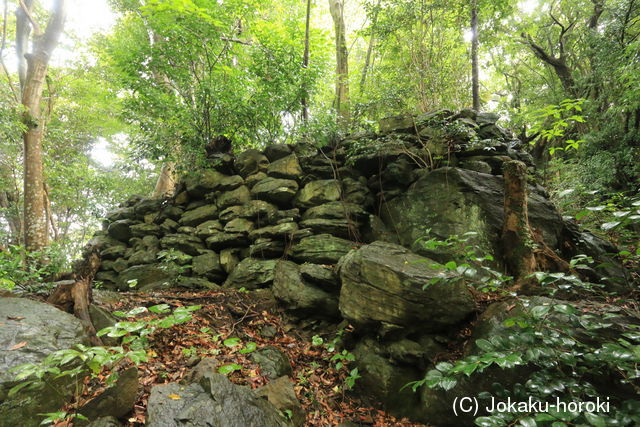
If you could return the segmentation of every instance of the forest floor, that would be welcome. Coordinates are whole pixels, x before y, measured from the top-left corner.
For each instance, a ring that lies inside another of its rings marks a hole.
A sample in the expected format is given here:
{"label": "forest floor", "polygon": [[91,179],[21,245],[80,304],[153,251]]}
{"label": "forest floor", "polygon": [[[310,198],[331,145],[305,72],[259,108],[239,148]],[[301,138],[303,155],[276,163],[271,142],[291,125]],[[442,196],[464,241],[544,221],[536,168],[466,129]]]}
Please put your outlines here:
{"label": "forest floor", "polygon": [[[214,357],[219,365],[236,364],[238,369],[227,376],[232,382],[255,389],[269,382],[258,365],[251,360],[251,353],[245,343],[255,343],[257,348],[276,347],[287,355],[291,364],[295,392],[306,414],[306,426],[336,426],[349,421],[359,426],[423,426],[404,419],[397,419],[365,402],[346,389],[345,380],[349,373],[347,366],[337,369],[331,358],[335,353],[329,352],[325,346],[312,344],[311,334],[301,333],[299,328],[288,322],[271,301],[256,298],[255,293],[240,292],[232,290],[219,291],[185,292],[165,291],[147,294],[133,293],[121,293],[117,301],[102,304],[109,311],[127,311],[141,306],[148,307],[159,304],[168,304],[171,308],[201,305],[200,309],[193,312],[192,320],[166,329],[159,329],[152,333],[147,351],[148,361],[137,365],[140,385],[137,401],[127,420],[126,426],[142,426],[145,422],[147,402],[151,389],[155,385],[180,381],[201,358]],[[105,378],[111,373],[105,368],[99,377],[86,379],[82,396],[65,409],[71,410],[81,406],[104,390]],[[147,312],[136,319],[149,319],[159,316]],[[269,334],[260,333],[269,330]]]}

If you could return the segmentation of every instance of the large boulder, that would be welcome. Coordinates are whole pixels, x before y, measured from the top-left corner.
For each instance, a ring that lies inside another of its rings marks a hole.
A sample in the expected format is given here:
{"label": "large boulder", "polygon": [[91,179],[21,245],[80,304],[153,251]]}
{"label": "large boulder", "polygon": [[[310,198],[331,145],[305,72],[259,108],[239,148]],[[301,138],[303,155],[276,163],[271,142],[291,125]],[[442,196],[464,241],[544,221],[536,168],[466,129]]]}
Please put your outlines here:
{"label": "large boulder", "polygon": [[214,280],[219,280],[225,275],[220,263],[220,258],[218,254],[212,251],[207,251],[201,255],[197,256],[192,259],[192,270],[194,275],[201,276]]}
{"label": "large boulder", "polygon": [[255,184],[251,190],[251,194],[254,198],[272,203],[281,206],[288,204],[295,196],[298,190],[298,185],[296,181],[288,179],[273,178],[269,177]]}
{"label": "large boulder", "polygon": [[160,241],[160,246],[164,249],[175,249],[192,256],[199,255],[200,250],[204,249],[204,245],[198,237],[191,235],[179,233],[166,235]]}
{"label": "large boulder", "polygon": [[231,273],[224,284],[225,287],[234,288],[244,288],[248,290],[252,290],[260,288],[267,287],[272,284],[274,277],[274,271],[277,260],[263,260],[251,258],[245,258],[239,263]]}
{"label": "large boulder", "polygon": [[195,227],[205,222],[210,220],[214,220],[218,218],[218,208],[214,205],[205,205],[195,209],[187,211],[183,214],[178,223],[183,226],[188,226]]}
{"label": "large boulder", "polygon": [[203,375],[198,384],[181,385],[176,383],[154,386],[151,391],[148,402],[146,425],[150,427],[178,427],[182,426],[203,427],[213,426],[236,427],[277,427],[290,425],[272,404],[261,398],[249,388],[232,384],[224,375],[208,372]]}
{"label": "large boulder", "polygon": [[303,173],[297,157],[294,153],[290,155],[272,162],[267,169],[267,174],[275,178],[279,178],[296,180],[300,178]]}
{"label": "large boulder", "polygon": [[134,265],[122,271],[118,277],[118,288],[125,291],[130,289],[145,290],[150,290],[156,287],[166,287],[170,285],[172,281],[178,274],[170,269],[161,268],[161,265],[151,264],[146,265]]}
{"label": "large boulder", "polygon": [[257,150],[253,149],[248,149],[238,155],[235,161],[235,166],[242,177],[245,178],[252,174],[266,170],[269,164],[267,157]]}
{"label": "large boulder", "polygon": [[[461,236],[468,232],[478,233],[468,243],[499,260],[503,259],[500,247],[503,218],[504,178],[470,170],[445,167],[430,172],[426,171],[404,194],[385,203],[381,210],[382,219],[390,229],[396,230],[401,244],[420,254],[445,262],[461,255],[441,246],[435,250],[424,249],[419,240],[427,237],[426,230],[430,230],[429,236],[444,240],[453,235]],[[564,224],[560,215],[552,204],[538,188],[529,187],[529,218],[532,228],[541,232],[547,245],[553,248],[558,248]]]}
{"label": "large boulder", "polygon": [[353,242],[327,234],[320,234],[303,238],[296,244],[292,248],[292,257],[295,261],[302,262],[308,262],[318,264],[336,264],[340,258],[346,254],[352,249],[358,245]]}
{"label": "large boulder", "polygon": [[275,297],[290,311],[299,316],[318,315],[322,317],[334,318],[338,316],[338,302],[336,296],[329,293],[303,280],[302,274],[299,266],[293,262],[281,260],[276,265],[272,290]]}
{"label": "large boulder", "polygon": [[472,294],[463,280],[441,280],[431,284],[432,279],[454,279],[456,275],[448,272],[433,261],[415,254],[401,246],[384,242],[374,242],[348,254],[340,261],[339,270],[342,283],[340,298],[340,310],[344,318],[360,327],[383,325],[394,325],[409,329],[424,331],[437,331],[460,323],[472,313],[475,306]]}
{"label": "large boulder", "polygon": [[239,187],[232,191],[224,192],[218,197],[217,202],[218,207],[221,211],[228,207],[236,205],[241,205],[247,202],[251,199],[250,192],[248,187],[243,185]]}
{"label": "large boulder", "polygon": [[239,176],[227,176],[213,169],[207,169],[199,173],[189,174],[185,179],[186,188],[189,195],[196,198],[202,198],[207,194],[216,191],[231,191],[243,184],[243,179]]}
{"label": "large boulder", "polygon": [[312,181],[305,185],[298,194],[295,202],[296,206],[304,209],[323,204],[340,200],[341,193],[341,189],[339,181],[332,179],[324,180]]}
{"label": "large boulder", "polygon": [[40,414],[57,411],[74,394],[77,384],[72,377],[50,378],[40,389],[30,390],[24,389],[9,398],[8,391],[19,382],[14,381],[15,373],[9,370],[26,363],[37,363],[53,352],[70,348],[78,344],[89,345],[89,340],[79,319],[50,305],[24,298],[0,298],[0,319],[2,323],[0,330],[0,401],[1,426],[38,426],[44,417]]}

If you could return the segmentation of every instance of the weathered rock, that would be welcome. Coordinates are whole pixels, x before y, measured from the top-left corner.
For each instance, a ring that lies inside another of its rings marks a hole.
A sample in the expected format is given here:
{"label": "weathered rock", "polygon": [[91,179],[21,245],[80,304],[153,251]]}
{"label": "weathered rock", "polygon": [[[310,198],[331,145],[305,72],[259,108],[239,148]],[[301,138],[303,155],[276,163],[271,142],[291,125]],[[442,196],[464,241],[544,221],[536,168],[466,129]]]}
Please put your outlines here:
{"label": "weathered rock", "polygon": [[317,181],[312,181],[307,184],[301,189],[296,198],[295,202],[295,206],[305,209],[322,204],[339,200],[341,195],[341,190],[340,183],[336,180],[321,180]]}
{"label": "weathered rock", "polygon": [[220,280],[224,276],[224,272],[220,264],[220,259],[218,254],[212,251],[207,251],[207,252],[192,259],[192,270],[195,275],[206,277],[213,280]]}
{"label": "weathered rock", "polygon": [[299,401],[296,396],[292,381],[289,377],[283,376],[270,382],[266,385],[256,390],[257,394],[271,403],[279,410],[284,413],[289,412],[291,415],[291,420],[294,426],[303,426],[305,422],[305,414]]}
{"label": "weathered rock", "polygon": [[267,175],[275,178],[279,178],[297,180],[302,176],[303,172],[301,168],[296,155],[292,154],[282,158],[271,163],[267,170]]}
{"label": "weathered rock", "polygon": [[239,217],[239,215],[242,210],[242,206],[232,206],[220,211],[219,216],[219,220],[226,223],[227,222],[235,218]]}
{"label": "weathered rock", "polygon": [[312,207],[304,212],[302,216],[302,220],[319,219],[324,219],[343,220],[349,218],[353,220],[360,220],[365,218],[369,215],[362,207],[356,204],[347,202],[335,201]]}
{"label": "weathered rock", "polygon": [[232,191],[229,191],[221,193],[217,200],[217,206],[221,211],[230,206],[238,205],[242,205],[247,202],[251,199],[249,188],[243,185]]}
{"label": "weathered rock", "polygon": [[263,172],[258,172],[249,176],[245,179],[245,185],[249,188],[251,189],[257,183],[267,178],[267,174]]}
{"label": "weathered rock", "polygon": [[87,427],[121,427],[121,423],[119,422],[117,418],[110,416],[108,417],[101,417],[94,420],[87,425]]}
{"label": "weathered rock", "polygon": [[146,215],[151,214],[158,214],[165,200],[161,198],[143,198],[137,203],[133,206],[135,214],[138,218],[142,218]]}
{"label": "weathered rock", "polygon": [[[249,388],[232,384],[224,375],[206,373],[198,384],[181,385],[173,383],[153,387],[148,401],[147,426],[152,427],[178,427],[182,426],[201,427],[217,426],[232,427],[277,427],[290,425],[279,414],[276,408],[269,402],[259,397]],[[180,399],[172,398],[180,395]]]}
{"label": "weathered rock", "polygon": [[200,290],[198,289],[215,290],[219,290],[221,287],[215,283],[201,277],[179,277],[175,282],[175,287],[179,287],[183,288]]}
{"label": "weathered rock", "polygon": [[167,235],[160,239],[160,244],[163,249],[169,249],[173,248],[192,256],[198,255],[200,250],[204,249],[204,245],[200,239],[195,236],[177,233]]}
{"label": "weathered rock", "polygon": [[195,209],[186,211],[182,216],[179,221],[180,225],[184,226],[188,226],[195,227],[205,222],[205,221],[214,220],[218,218],[218,208],[214,205],[205,205]]}
{"label": "weathered rock", "polygon": [[285,179],[271,178],[267,178],[255,184],[251,190],[251,195],[257,199],[273,203],[280,206],[288,204],[295,196],[298,190],[298,185],[296,181]]}
{"label": "weathered rock", "polygon": [[335,292],[339,291],[339,283],[338,278],[332,269],[320,265],[308,263],[300,264],[300,272],[303,279],[315,285],[328,292]]}
{"label": "weathered rock", "polygon": [[151,223],[144,223],[142,224],[135,224],[130,227],[130,230],[132,237],[139,237],[141,238],[150,235],[158,236],[162,233],[159,225]]}
{"label": "weathered rock", "polygon": [[280,260],[276,265],[272,290],[276,298],[291,312],[299,316],[317,315],[323,317],[334,318],[338,316],[338,302],[336,296],[305,282],[302,278],[299,266],[292,262]]}
{"label": "weathered rock", "polygon": [[379,120],[379,129],[380,133],[403,132],[413,132],[415,128],[415,121],[416,119],[412,116],[394,116],[392,117],[387,117]]}
{"label": "weathered rock", "polygon": [[238,233],[242,234],[247,235],[253,230],[255,226],[253,222],[247,219],[241,218],[237,218],[228,222],[224,227],[224,231],[227,233]]}
{"label": "weathered rock", "polygon": [[262,200],[251,200],[242,206],[238,213],[239,217],[252,220],[257,226],[263,226],[273,224],[279,216],[278,209],[273,205]]}
{"label": "weathered rock", "polygon": [[80,408],[79,412],[91,420],[106,416],[112,416],[118,418],[122,417],[131,411],[137,399],[138,385],[139,387],[137,367],[131,367],[120,374],[115,384],[87,403]]}
{"label": "weathered rock", "polygon": [[265,171],[269,165],[269,161],[266,156],[265,156],[257,150],[253,149],[249,149],[239,154],[235,160],[235,166],[242,177],[245,178],[252,174],[256,173],[260,171]]}
{"label": "weathered rock", "polygon": [[241,247],[246,246],[248,242],[245,234],[239,233],[230,233],[220,232],[213,235],[206,239],[206,243],[208,248],[216,251],[227,248]]}
{"label": "weathered rock", "polygon": [[[3,324],[0,329],[0,400],[1,426],[38,426],[43,418],[40,414],[57,411],[73,394],[81,378],[64,377],[56,378],[48,378],[45,384],[32,390],[24,389],[10,397],[6,394],[12,387],[18,384],[14,379],[16,373],[9,370],[26,363],[37,363],[53,352],[73,347],[78,344],[89,345],[89,340],[79,319],[48,304],[23,298],[0,298],[0,318]],[[12,349],[15,345],[19,348]]]}
{"label": "weathered rock", "polygon": [[165,219],[160,225],[160,228],[163,234],[165,234],[175,232],[179,225],[175,220],[168,218],[169,219]]}
{"label": "weathered rock", "polygon": [[224,287],[233,288],[239,288],[243,287],[248,290],[256,289],[269,286],[273,282],[276,260],[262,260],[251,258],[246,258],[241,261],[231,273],[224,284]]}
{"label": "weathered rock", "polygon": [[207,194],[216,191],[230,191],[235,189],[243,183],[242,177],[236,176],[227,176],[213,169],[207,169],[199,173],[194,173],[189,175],[185,178],[185,182],[188,194],[193,197],[200,198],[204,197]]}
{"label": "weathered rock", "polygon": [[292,152],[289,146],[285,144],[270,144],[265,148],[264,153],[270,162],[274,162],[285,157],[290,155]]}
{"label": "weathered rock", "polygon": [[280,350],[274,347],[264,347],[251,354],[250,359],[259,365],[262,373],[268,378],[273,380],[282,376],[287,376],[292,374],[292,370],[290,362],[287,356]]}
{"label": "weathered rock", "polygon": [[335,264],[338,260],[352,249],[358,245],[353,242],[326,234],[322,234],[302,238],[299,243],[295,244],[292,248],[292,258],[299,262],[308,262],[318,264]]}
{"label": "weathered rock", "polygon": [[146,250],[140,250],[135,252],[130,256],[128,260],[128,264],[133,265],[149,264],[153,263],[157,261],[156,254],[155,252]]}
{"label": "weathered rock", "polygon": [[253,241],[260,239],[283,239],[289,236],[293,233],[298,230],[298,225],[293,222],[287,222],[279,224],[265,227],[253,230],[249,234],[249,239]]}
{"label": "weathered rock", "polygon": [[[444,247],[433,250],[425,249],[417,240],[425,237],[425,229],[430,229],[430,236],[444,241],[451,235],[461,236],[468,232],[479,233],[467,242],[500,262],[502,255],[499,245],[503,219],[503,178],[458,168],[442,168],[426,173],[413,184],[406,193],[384,204],[381,210],[383,220],[388,227],[398,233],[400,243],[418,253],[443,262],[453,259],[460,255]],[[543,194],[534,188],[529,188],[529,220],[534,230],[540,230],[547,245],[556,249],[564,226],[562,219],[553,205]]]}
{"label": "weathered rock", "polygon": [[[120,290],[138,289],[139,290],[148,290],[156,286],[160,286],[163,284],[168,284],[178,275],[170,269],[164,269],[155,264],[148,264],[146,265],[134,265],[121,272],[118,278],[118,286]],[[130,286],[134,284],[135,282],[135,286]]]}
{"label": "weathered rock", "polygon": [[124,257],[127,247],[123,244],[119,245],[111,246],[101,251],[100,254],[101,258],[105,260],[114,260],[119,258]]}
{"label": "weathered rock", "polygon": [[197,226],[195,230],[195,235],[200,239],[204,240],[214,234],[223,230],[222,224],[217,220],[209,220]]}
{"label": "weathered rock", "polygon": [[355,386],[358,392],[383,404],[383,408],[398,416],[421,419],[420,404],[419,396],[408,387],[401,390],[407,383],[422,379],[422,373],[414,367],[395,363],[379,353],[377,343],[370,339],[365,339],[357,344],[352,352],[355,357],[355,363],[361,376]]}
{"label": "weathered rock", "polygon": [[257,239],[249,248],[249,256],[255,258],[261,258],[266,259],[273,258],[277,258],[281,257],[284,253],[286,248],[284,241],[275,241],[267,239]]}
{"label": "weathered rock", "polygon": [[440,281],[423,289],[433,278],[455,278],[443,268],[433,268],[435,262],[417,255],[398,245],[382,242],[374,242],[350,253],[341,260],[339,271],[342,283],[340,298],[340,310],[344,318],[360,327],[372,326],[386,324],[398,325],[408,329],[418,329],[422,331],[435,331],[460,323],[474,311],[474,300],[466,284],[461,280]]}
{"label": "weathered rock", "polygon": [[239,249],[232,248],[230,249],[224,249],[220,251],[220,264],[224,271],[228,274],[232,272],[240,261],[239,256]]}
{"label": "weathered rock", "polygon": [[123,208],[118,208],[111,211],[107,214],[106,219],[110,222],[114,222],[119,220],[134,219],[135,217],[134,209],[131,207],[121,207]]}
{"label": "weathered rock", "polygon": [[309,229],[316,234],[333,234],[331,235],[347,238],[353,236],[357,236],[360,225],[358,222],[347,220],[349,219],[325,219],[320,218],[316,219],[311,219],[300,221],[300,227]]}
{"label": "weathered rock", "polygon": [[481,173],[488,174],[492,174],[492,167],[486,162],[481,160],[467,159],[460,163],[461,168],[472,170]]}
{"label": "weathered rock", "polygon": [[110,237],[116,240],[123,242],[127,242],[132,236],[130,227],[133,225],[133,221],[129,220],[119,220],[109,224],[107,231]]}

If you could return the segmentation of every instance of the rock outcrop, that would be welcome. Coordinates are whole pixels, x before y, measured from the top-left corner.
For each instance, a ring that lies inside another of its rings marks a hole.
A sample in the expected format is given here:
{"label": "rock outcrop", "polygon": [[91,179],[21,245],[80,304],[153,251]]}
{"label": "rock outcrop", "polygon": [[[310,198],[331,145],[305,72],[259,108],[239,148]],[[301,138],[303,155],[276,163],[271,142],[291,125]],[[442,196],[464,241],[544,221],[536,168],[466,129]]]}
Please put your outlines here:
{"label": "rock outcrop", "polygon": [[57,378],[48,378],[41,388],[25,388],[12,396],[8,395],[10,389],[18,384],[15,380],[16,373],[10,370],[22,364],[40,362],[48,355],[56,351],[71,348],[78,344],[89,345],[89,340],[79,319],[50,305],[24,298],[0,298],[0,318],[2,322],[0,330],[0,401],[1,426],[20,426],[39,425],[43,418],[39,414],[57,411],[75,392],[77,378],[69,376]]}

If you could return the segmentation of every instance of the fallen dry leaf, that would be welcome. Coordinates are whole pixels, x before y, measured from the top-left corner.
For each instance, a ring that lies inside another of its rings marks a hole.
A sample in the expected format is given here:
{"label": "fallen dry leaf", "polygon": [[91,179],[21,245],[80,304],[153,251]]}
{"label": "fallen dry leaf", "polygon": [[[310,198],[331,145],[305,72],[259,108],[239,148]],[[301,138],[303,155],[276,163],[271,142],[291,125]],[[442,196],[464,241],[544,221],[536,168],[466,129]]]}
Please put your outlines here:
{"label": "fallen dry leaf", "polygon": [[176,394],[169,394],[168,397],[173,400],[180,400],[181,398],[182,397]]}
{"label": "fallen dry leaf", "polygon": [[9,347],[9,351],[16,350],[21,348],[27,345],[27,343],[26,341],[22,341],[22,342],[16,344],[10,348]]}

